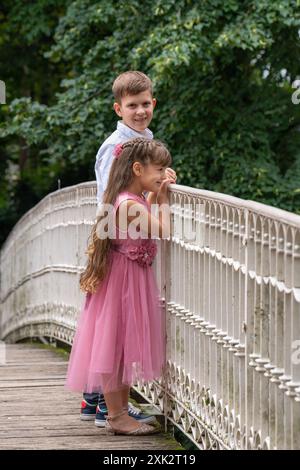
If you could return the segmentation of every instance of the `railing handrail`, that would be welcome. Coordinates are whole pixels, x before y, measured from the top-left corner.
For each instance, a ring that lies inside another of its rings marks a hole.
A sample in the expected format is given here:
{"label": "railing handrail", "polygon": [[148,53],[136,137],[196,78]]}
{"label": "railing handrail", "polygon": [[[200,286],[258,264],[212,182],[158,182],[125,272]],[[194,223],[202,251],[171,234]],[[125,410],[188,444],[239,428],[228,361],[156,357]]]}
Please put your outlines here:
{"label": "railing handrail", "polygon": [[197,196],[203,198],[230,205],[236,208],[243,208],[268,218],[272,218],[278,221],[290,224],[300,229],[300,215],[271,206],[251,200],[246,200],[233,196],[222,193],[199,189],[181,185],[172,185],[178,194],[181,192],[186,195]]}
{"label": "railing handrail", "polygon": [[[175,184],[169,187],[171,192],[172,190],[185,195],[196,196],[209,200],[213,200],[217,202],[226,204],[236,208],[244,208],[263,216],[267,218],[271,218],[280,222],[287,223],[297,228],[300,228],[300,215],[254,201],[241,199],[235,196],[228,195],[224,193],[220,193],[196,188],[192,188],[187,186]],[[1,250],[5,250],[6,246],[15,233],[25,220],[32,214],[38,211],[41,205],[45,204],[48,200],[58,195],[77,189],[90,187],[96,189],[96,181],[90,181],[66,187],[52,192],[47,195],[32,208],[25,213],[17,222],[2,245]]]}

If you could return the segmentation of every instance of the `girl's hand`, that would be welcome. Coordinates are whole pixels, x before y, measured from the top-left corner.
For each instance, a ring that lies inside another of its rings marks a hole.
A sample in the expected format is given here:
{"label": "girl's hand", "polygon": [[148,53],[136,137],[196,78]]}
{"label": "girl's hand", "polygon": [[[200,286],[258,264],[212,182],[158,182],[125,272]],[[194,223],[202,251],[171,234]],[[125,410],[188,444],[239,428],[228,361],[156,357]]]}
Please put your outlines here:
{"label": "girl's hand", "polygon": [[175,182],[174,180],[169,178],[165,178],[163,181],[157,194],[157,198],[156,199],[158,204],[168,204],[169,201],[168,196],[168,187],[170,183],[174,183]]}
{"label": "girl's hand", "polygon": [[174,180],[171,182],[176,183],[177,177],[176,172],[171,168],[166,168],[165,172],[165,176],[171,180]]}

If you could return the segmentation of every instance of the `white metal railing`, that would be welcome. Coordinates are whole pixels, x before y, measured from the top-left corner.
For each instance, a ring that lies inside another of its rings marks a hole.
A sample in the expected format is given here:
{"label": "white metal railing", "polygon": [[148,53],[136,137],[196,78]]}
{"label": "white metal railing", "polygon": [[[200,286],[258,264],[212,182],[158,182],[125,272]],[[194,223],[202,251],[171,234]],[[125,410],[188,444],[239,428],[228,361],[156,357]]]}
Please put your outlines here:
{"label": "white metal railing", "polygon": [[[167,339],[167,361],[165,374],[161,381],[139,386],[140,392],[156,405],[201,448],[210,449],[248,448],[253,449],[300,449],[300,217],[271,207],[221,194],[175,185],[171,191],[172,221],[172,236],[170,241],[162,241],[156,263],[157,276],[166,308]],[[78,288],[79,275],[85,262],[84,256],[88,236],[95,217],[96,201],[96,187],[94,183],[85,183],[49,194],[19,221],[9,236],[1,251],[1,284],[0,337],[6,341],[14,342],[26,337],[49,336],[71,344],[78,315],[83,299]]]}

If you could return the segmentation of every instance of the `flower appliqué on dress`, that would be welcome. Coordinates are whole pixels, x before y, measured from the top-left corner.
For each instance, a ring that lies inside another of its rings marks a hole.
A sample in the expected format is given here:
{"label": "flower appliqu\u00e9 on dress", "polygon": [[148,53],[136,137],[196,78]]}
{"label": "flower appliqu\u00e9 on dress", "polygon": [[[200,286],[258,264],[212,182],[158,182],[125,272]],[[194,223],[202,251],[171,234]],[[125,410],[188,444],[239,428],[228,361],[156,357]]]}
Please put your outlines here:
{"label": "flower appliqu\u00e9 on dress", "polygon": [[129,248],[126,254],[128,258],[134,261],[138,261],[136,262],[143,267],[151,266],[155,257],[157,253],[157,248],[156,243],[152,242],[151,243]]}

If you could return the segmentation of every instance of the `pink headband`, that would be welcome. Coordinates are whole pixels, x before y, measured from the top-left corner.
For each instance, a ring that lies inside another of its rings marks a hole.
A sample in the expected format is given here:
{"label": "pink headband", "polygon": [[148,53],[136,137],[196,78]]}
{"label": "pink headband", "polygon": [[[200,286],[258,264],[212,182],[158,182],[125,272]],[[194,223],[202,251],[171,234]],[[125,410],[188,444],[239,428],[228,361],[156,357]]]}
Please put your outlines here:
{"label": "pink headband", "polygon": [[122,152],[123,148],[122,144],[118,144],[114,147],[114,151],[113,154],[116,159],[120,159],[119,158]]}

